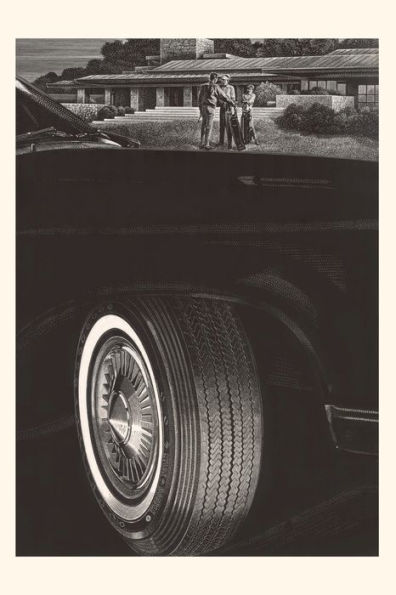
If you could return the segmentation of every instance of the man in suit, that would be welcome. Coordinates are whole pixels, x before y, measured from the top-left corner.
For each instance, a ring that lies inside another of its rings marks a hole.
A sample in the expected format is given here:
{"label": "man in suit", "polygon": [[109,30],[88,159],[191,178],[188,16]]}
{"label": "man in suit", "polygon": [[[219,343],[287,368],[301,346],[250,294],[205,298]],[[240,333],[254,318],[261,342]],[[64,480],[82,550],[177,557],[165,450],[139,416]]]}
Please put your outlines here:
{"label": "man in suit", "polygon": [[210,140],[212,131],[216,106],[221,102],[230,106],[235,105],[234,101],[227,96],[219,86],[217,83],[218,79],[218,73],[212,72],[209,77],[209,81],[201,86],[198,101],[202,121],[201,130],[201,139],[200,148],[202,149],[211,150]]}
{"label": "man in suit", "polygon": [[[223,102],[220,106],[220,137],[219,141],[218,146],[224,146],[225,135],[225,131],[227,131],[228,150],[232,148],[232,133],[230,119],[231,113],[231,109],[230,104]],[[233,101],[234,105],[236,99],[235,88],[229,84],[230,80],[230,76],[224,73],[219,79],[221,89],[226,96]]]}

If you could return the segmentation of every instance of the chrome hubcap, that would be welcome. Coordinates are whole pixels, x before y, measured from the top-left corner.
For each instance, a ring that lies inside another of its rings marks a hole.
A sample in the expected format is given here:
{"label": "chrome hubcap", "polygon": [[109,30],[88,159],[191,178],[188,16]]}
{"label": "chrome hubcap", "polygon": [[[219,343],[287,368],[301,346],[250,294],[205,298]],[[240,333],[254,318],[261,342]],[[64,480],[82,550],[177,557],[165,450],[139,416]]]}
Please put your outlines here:
{"label": "chrome hubcap", "polygon": [[121,337],[111,337],[105,341],[99,352],[93,371],[93,414],[94,434],[99,455],[112,486],[125,497],[133,499],[141,495],[152,477],[158,459],[158,429],[159,421],[149,373],[136,347],[128,339]]}
{"label": "chrome hubcap", "polygon": [[129,408],[128,403],[122,392],[117,391],[111,395],[108,407],[108,421],[114,441],[118,444],[123,444],[127,443],[131,433],[131,428]]}
{"label": "chrome hubcap", "polygon": [[163,451],[163,426],[159,393],[150,359],[141,340],[133,327],[123,318],[115,314],[107,314],[98,319],[87,334],[81,356],[78,383],[78,394],[80,425],[86,457],[92,476],[103,500],[118,517],[127,521],[135,521],[147,514],[157,490],[160,476]]}

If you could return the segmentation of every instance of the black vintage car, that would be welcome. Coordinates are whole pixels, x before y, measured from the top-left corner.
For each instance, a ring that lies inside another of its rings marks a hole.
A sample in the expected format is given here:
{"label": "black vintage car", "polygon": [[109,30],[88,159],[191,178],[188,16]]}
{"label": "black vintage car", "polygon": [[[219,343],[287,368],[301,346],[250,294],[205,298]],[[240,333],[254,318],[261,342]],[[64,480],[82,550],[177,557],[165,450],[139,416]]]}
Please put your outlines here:
{"label": "black vintage car", "polygon": [[[21,78],[17,83],[17,550],[21,553],[51,553],[43,547],[51,532],[65,532],[61,518],[73,519],[80,528],[74,539],[86,540],[87,526],[82,504],[84,489],[77,480],[81,467],[74,463],[74,435],[78,436],[86,474],[102,512],[135,553],[149,555],[193,555],[226,551],[235,536],[247,536],[257,523],[278,520],[316,499],[334,494],[341,484],[333,472],[341,455],[349,459],[345,474],[364,485],[375,482],[376,462],[367,476],[365,461],[377,453],[378,434],[377,365],[377,217],[378,167],[376,163],[291,155],[148,151],[132,140],[98,132]],[[74,429],[68,452],[60,456],[45,438],[68,427]],[[70,515],[58,490],[66,473]],[[303,489],[311,495],[302,502]]]}

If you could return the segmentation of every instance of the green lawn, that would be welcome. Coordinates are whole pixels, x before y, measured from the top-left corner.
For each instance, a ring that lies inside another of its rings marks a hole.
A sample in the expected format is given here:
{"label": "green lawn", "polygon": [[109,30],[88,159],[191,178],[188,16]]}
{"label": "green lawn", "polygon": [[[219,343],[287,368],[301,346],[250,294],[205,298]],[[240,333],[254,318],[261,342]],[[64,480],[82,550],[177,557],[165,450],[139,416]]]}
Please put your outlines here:
{"label": "green lawn", "polygon": [[[248,152],[259,152],[292,153],[332,157],[368,160],[378,160],[378,141],[366,137],[314,135],[306,135],[295,132],[281,130],[273,120],[268,119],[255,122],[259,146],[249,146]],[[140,141],[143,147],[173,148],[179,150],[198,150],[200,138],[200,125],[197,121],[141,122],[126,121],[125,123],[119,121],[112,123],[104,122],[99,125],[100,129],[116,132]],[[218,142],[218,122],[215,121],[212,138],[213,143]]]}

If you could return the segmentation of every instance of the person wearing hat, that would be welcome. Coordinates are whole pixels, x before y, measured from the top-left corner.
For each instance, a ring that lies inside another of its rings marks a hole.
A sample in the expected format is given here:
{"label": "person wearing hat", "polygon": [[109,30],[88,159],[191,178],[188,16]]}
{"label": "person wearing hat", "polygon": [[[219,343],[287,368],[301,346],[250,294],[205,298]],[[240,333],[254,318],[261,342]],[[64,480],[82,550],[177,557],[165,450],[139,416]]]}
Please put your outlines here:
{"label": "person wearing hat", "polygon": [[[232,147],[232,133],[230,120],[231,112],[230,104],[222,102],[220,106],[220,136],[218,146],[223,146],[225,138],[225,131],[227,131],[227,135],[228,147],[230,150]],[[235,88],[229,84],[230,76],[224,73],[219,79],[221,89],[227,96],[230,99],[235,103],[236,96],[235,93]]]}
{"label": "person wearing hat", "polygon": [[252,109],[256,96],[254,93],[254,85],[250,84],[245,88],[245,92],[242,96],[242,104],[241,127],[243,138],[245,144],[249,144],[254,141],[256,145],[258,144],[253,121]]}
{"label": "person wearing hat", "polygon": [[218,79],[218,73],[212,72],[209,76],[209,81],[201,86],[198,101],[200,113],[200,118],[202,118],[201,133],[201,138],[200,149],[204,148],[208,150],[212,149],[210,142],[216,106],[221,102],[230,105],[235,105],[235,102],[226,95],[217,83]]}

